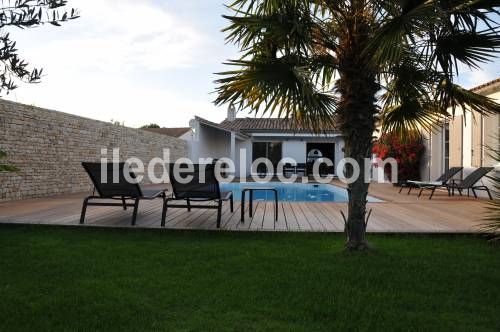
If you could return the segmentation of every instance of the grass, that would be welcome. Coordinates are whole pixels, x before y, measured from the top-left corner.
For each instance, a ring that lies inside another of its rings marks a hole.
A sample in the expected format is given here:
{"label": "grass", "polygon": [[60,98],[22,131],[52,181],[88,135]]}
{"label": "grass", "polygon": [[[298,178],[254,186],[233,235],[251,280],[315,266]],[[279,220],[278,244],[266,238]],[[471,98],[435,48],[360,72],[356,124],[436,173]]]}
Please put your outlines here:
{"label": "grass", "polygon": [[390,331],[413,330],[500,331],[500,249],[490,246],[482,239],[469,236],[370,236],[372,242],[379,250],[375,253],[343,253],[343,236],[331,234],[292,234],[125,230],[23,226],[0,226],[0,331],[100,330],[104,331],[143,330],[218,331]]}

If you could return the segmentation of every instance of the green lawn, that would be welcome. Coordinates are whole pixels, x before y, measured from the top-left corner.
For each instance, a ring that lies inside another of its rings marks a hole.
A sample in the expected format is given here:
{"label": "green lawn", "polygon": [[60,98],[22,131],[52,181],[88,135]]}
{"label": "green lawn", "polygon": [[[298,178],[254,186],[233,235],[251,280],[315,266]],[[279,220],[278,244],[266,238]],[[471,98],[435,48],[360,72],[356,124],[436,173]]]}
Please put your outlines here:
{"label": "green lawn", "polygon": [[242,233],[126,230],[11,226],[0,226],[0,331],[31,330],[97,330],[266,331],[383,331],[398,330],[500,331],[500,248],[493,248],[478,237],[369,236],[378,249],[376,253],[342,253],[343,239],[341,235],[315,234]]}

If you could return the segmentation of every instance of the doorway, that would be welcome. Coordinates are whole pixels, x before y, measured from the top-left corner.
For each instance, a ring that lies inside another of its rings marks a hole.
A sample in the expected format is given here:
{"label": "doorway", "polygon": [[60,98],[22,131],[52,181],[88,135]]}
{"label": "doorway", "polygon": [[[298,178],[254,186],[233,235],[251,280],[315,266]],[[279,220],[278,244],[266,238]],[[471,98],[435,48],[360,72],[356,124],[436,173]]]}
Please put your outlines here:
{"label": "doorway", "polygon": [[[306,153],[307,169],[307,174],[312,174],[313,170],[313,166],[317,159],[324,158],[328,158],[335,164],[335,143],[307,143]],[[319,171],[320,175],[328,175],[335,174],[335,166],[328,166],[323,163],[320,166]]]}

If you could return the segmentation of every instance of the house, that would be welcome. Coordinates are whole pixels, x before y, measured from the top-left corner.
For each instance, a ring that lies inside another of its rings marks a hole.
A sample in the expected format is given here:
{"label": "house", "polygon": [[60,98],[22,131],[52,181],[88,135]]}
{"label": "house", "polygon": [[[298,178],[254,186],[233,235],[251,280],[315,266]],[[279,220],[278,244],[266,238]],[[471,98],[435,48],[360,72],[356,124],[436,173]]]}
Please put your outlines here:
{"label": "house", "polygon": [[292,120],[280,118],[236,118],[236,109],[231,105],[228,109],[227,119],[220,123],[215,123],[199,117],[196,117],[189,123],[195,135],[190,148],[190,157],[193,161],[202,158],[229,158],[234,161],[237,176],[250,176],[252,171],[251,163],[259,158],[268,158],[272,163],[275,170],[279,161],[285,158],[290,158],[299,164],[305,164],[310,167],[317,158],[321,157],[330,159],[335,164],[330,169],[332,173],[344,155],[343,151],[344,141],[339,131],[334,128],[326,128],[324,133],[317,134],[305,128],[295,126]]}
{"label": "house", "polygon": [[[316,134],[305,128],[295,127],[291,120],[280,118],[236,118],[234,107],[229,106],[227,117],[222,123],[215,123],[196,116],[190,123],[194,135],[189,150],[189,156],[193,161],[202,158],[228,158],[234,161],[236,169],[236,176],[250,176],[252,171],[252,162],[261,157],[270,159],[274,167],[284,158],[291,158],[298,163],[311,165],[317,157],[326,157],[333,161],[335,170],[344,156],[343,150],[344,142],[342,135],[335,127],[327,128],[323,134]],[[435,130],[423,133],[426,150],[421,172],[423,181],[437,179],[448,168],[454,166],[464,167],[463,177],[475,168],[482,166],[498,166],[496,161],[489,155],[486,146],[498,149],[500,133],[500,114],[487,115],[489,116],[468,112],[464,113],[458,108],[454,117]],[[500,102],[500,78],[471,89],[475,92],[487,96]]]}
{"label": "house", "polygon": [[186,141],[191,141],[193,138],[194,134],[191,128],[189,127],[181,127],[179,128],[143,128],[141,129],[159,134],[160,134],[185,140]]}
{"label": "house", "polygon": [[[467,112],[457,109],[454,117],[450,119],[447,123],[442,124],[438,130],[424,133],[426,149],[426,155],[421,171],[423,179],[431,180],[437,178],[447,169],[454,166],[460,166],[464,167],[464,177],[473,169],[482,166],[494,166],[498,168],[498,163],[489,155],[487,147],[498,150],[500,146],[500,114],[484,115],[476,113]],[[500,78],[499,78],[476,87],[470,90],[493,99],[500,103]]]}

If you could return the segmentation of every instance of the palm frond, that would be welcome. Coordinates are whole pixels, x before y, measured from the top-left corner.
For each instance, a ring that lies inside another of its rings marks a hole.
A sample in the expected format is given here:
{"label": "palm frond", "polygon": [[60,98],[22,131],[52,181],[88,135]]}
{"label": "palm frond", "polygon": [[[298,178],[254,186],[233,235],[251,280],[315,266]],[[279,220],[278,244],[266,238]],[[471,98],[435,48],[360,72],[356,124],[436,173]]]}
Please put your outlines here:
{"label": "palm frond", "polygon": [[313,83],[310,79],[310,73],[307,66],[301,66],[302,61],[297,62],[295,58],[282,57],[277,59],[232,60],[226,64],[240,67],[236,70],[219,73],[223,78],[216,80],[218,97],[215,101],[216,105],[232,103],[242,108],[247,108],[258,114],[267,115],[271,114],[280,117],[289,118],[315,131],[321,131],[323,127],[333,125],[333,116],[336,110],[336,100],[333,94],[317,91]]}
{"label": "palm frond", "polygon": [[405,100],[414,99],[420,99],[429,97],[434,83],[438,74],[431,69],[427,68],[421,66],[416,55],[411,53],[409,48],[406,52],[406,56],[399,61],[399,63],[389,67],[388,75],[383,76],[386,83],[386,93],[383,95],[382,100],[385,105],[393,105],[398,104]]}
{"label": "palm frond", "polygon": [[456,109],[461,108],[464,112],[467,111],[476,112],[480,114],[491,114],[500,113],[500,105],[492,99],[486,96],[481,95],[469,90],[465,89],[458,85],[444,80],[436,88],[436,94],[435,98],[441,111],[451,110],[452,115],[455,115]]}
{"label": "palm frond", "polygon": [[320,82],[321,86],[325,87],[327,90],[331,86],[335,74],[337,69],[337,60],[334,56],[327,52],[314,52],[309,59],[311,71],[314,77],[313,78],[315,82]]}
{"label": "palm frond", "polygon": [[408,136],[415,132],[419,132],[422,129],[432,130],[447,116],[440,112],[431,104],[426,104],[418,100],[403,100],[400,104],[389,106],[383,109],[381,113],[381,117],[382,131],[396,133],[402,137]]}
{"label": "palm frond", "polygon": [[452,1],[446,0],[441,3],[451,3],[450,9],[451,9],[455,12],[465,12],[469,10],[482,10],[491,12],[495,12],[500,6],[500,0],[478,0],[466,1],[460,0]]}
{"label": "palm frond", "polygon": [[311,0],[234,0],[228,7],[238,11],[243,12],[254,14],[266,15],[274,13],[279,10],[285,7],[290,6],[311,6]]}
{"label": "palm frond", "polygon": [[237,45],[244,50],[260,43],[271,45],[276,49],[289,49],[300,50],[305,53],[309,47],[312,38],[311,33],[314,28],[314,23],[300,8],[292,7],[286,7],[279,11],[268,15],[244,13],[244,16],[222,16],[230,22],[229,26],[221,31],[227,32],[226,41]]}
{"label": "palm frond", "polygon": [[[500,172],[496,171],[493,175],[488,177],[493,185],[493,190],[492,194],[495,200],[488,202],[487,213],[486,217],[483,220],[486,222],[479,226],[479,230],[485,234],[490,237],[490,241],[500,241]],[[496,161],[500,164],[500,151],[499,146],[495,149],[491,147],[487,147],[489,155]]]}
{"label": "palm frond", "polygon": [[433,55],[444,70],[455,67],[458,73],[457,61],[463,63],[471,68],[478,69],[480,64],[492,61],[500,51],[500,36],[496,30],[490,31],[488,30],[479,32],[462,30],[460,31],[450,31],[444,30],[436,39],[435,49]]}
{"label": "palm frond", "polygon": [[376,31],[364,51],[364,56],[369,56],[372,62],[377,64],[392,63],[396,63],[399,59],[403,58],[408,44],[414,43],[419,31],[425,31],[426,28],[439,20],[439,15],[436,15],[436,2],[432,0],[425,1],[419,0],[417,1],[403,1],[408,4],[404,6],[396,6],[392,5],[390,10],[399,12],[388,15],[386,21],[381,23],[380,27]]}
{"label": "palm frond", "polygon": [[475,31],[481,25],[486,26],[492,30],[494,26],[498,26],[498,18],[494,17],[499,15],[500,1],[498,0],[481,0],[465,1],[457,0],[455,1],[443,0],[439,2],[441,7],[450,17],[450,21],[452,21],[454,26],[463,29]]}

